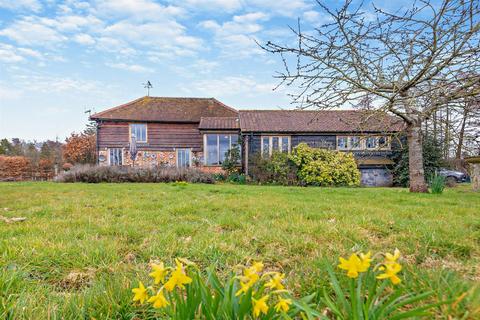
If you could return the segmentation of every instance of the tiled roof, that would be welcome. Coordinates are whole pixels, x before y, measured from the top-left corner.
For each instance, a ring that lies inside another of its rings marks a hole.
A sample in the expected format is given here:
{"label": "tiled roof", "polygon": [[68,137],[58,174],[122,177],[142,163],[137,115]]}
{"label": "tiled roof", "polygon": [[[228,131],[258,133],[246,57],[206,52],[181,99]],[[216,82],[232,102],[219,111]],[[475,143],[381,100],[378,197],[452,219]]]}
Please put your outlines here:
{"label": "tiled roof", "polygon": [[185,98],[163,97],[143,97],[122,105],[97,113],[91,116],[91,120],[115,120],[138,121],[178,122],[200,122],[201,117],[233,117],[237,116],[237,111],[213,98]]}
{"label": "tiled roof", "polygon": [[381,132],[386,131],[390,132],[401,131],[403,127],[403,122],[398,118],[389,115],[355,110],[329,110],[313,111],[291,110],[239,110],[240,126],[242,132],[355,132]]}
{"label": "tiled roof", "polygon": [[209,129],[214,130],[239,129],[239,118],[237,117],[202,117],[199,126],[200,131],[201,129],[205,130]]}

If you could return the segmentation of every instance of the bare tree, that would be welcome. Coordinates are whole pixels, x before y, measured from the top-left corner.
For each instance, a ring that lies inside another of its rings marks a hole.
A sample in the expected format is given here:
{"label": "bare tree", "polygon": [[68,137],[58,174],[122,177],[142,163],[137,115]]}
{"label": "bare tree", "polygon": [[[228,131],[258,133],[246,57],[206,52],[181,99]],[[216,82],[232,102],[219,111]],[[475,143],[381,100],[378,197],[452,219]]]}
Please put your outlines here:
{"label": "bare tree", "polygon": [[409,147],[409,160],[410,188],[411,192],[427,192],[423,167],[422,146],[422,124],[438,110],[451,102],[466,96],[478,96],[480,79],[477,75],[480,70],[480,2],[476,0],[444,0],[438,5],[426,0],[415,2],[411,8],[397,13],[387,12],[373,5],[373,13],[367,13],[362,6],[354,7],[351,0],[346,0],[340,8],[334,9],[318,1],[319,6],[327,15],[331,22],[307,32],[302,31],[299,21],[298,28],[291,28],[298,41],[293,45],[268,42],[260,46],[269,52],[281,55],[286,69],[277,75],[285,86],[296,85],[299,89],[298,93],[292,94],[293,102],[303,107],[330,108],[350,106],[357,106],[359,99],[367,94],[374,99],[373,104],[377,111],[391,113],[401,118],[405,123]]}

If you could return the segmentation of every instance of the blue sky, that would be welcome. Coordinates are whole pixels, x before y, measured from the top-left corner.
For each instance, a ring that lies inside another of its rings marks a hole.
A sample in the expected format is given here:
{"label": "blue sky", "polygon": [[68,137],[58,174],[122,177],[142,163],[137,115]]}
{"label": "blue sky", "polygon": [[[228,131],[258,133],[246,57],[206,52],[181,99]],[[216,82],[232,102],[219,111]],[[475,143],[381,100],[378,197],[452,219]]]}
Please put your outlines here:
{"label": "blue sky", "polygon": [[284,43],[295,41],[287,27],[295,24],[298,17],[307,29],[326,20],[314,1],[308,0],[122,0],[63,1],[45,0],[0,0],[0,137],[17,137],[30,140],[65,138],[70,132],[82,130],[87,120],[86,109],[100,111],[143,96],[146,92],[141,84],[150,79],[154,87],[151,91],[151,96],[179,96],[214,97],[236,108],[289,108],[289,100],[286,89],[272,91],[278,82],[272,77],[276,70],[283,70],[279,59],[264,52],[255,44],[255,40],[262,42],[269,40]]}

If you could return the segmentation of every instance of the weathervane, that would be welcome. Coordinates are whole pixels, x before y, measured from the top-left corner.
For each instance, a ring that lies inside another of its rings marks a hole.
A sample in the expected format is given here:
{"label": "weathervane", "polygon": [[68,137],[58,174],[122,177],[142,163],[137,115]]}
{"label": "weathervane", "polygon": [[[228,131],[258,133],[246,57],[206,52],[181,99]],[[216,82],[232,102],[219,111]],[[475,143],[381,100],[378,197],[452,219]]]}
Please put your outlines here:
{"label": "weathervane", "polygon": [[147,96],[149,96],[150,87],[151,88],[153,88],[153,86],[149,80],[148,79],[146,83],[143,83],[145,89],[146,87],[147,91]]}

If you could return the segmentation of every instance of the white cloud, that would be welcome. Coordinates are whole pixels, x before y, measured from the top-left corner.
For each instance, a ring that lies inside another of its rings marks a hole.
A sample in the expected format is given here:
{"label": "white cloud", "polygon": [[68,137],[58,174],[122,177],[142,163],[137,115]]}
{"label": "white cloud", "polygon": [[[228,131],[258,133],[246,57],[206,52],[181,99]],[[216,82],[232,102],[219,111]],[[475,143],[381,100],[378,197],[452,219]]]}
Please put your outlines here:
{"label": "white cloud", "polygon": [[0,45],[0,62],[13,63],[23,61],[24,59],[21,55],[17,54],[14,49],[13,46],[7,45]]}
{"label": "white cloud", "polygon": [[13,63],[22,62],[29,58],[34,58],[40,60],[44,58],[42,54],[38,51],[28,48],[18,48],[8,44],[4,44],[0,43],[0,62]]}
{"label": "white cloud", "polygon": [[118,39],[122,39],[131,44],[151,47],[152,46],[161,49],[170,49],[176,47],[191,49],[199,49],[202,39],[186,35],[185,28],[181,25],[174,21],[150,22],[137,24],[127,21],[121,21],[119,22],[107,27],[102,33],[109,38]]}
{"label": "white cloud", "polygon": [[27,74],[15,75],[15,81],[18,85],[20,87],[28,88],[28,91],[34,91],[43,93],[74,92],[90,93],[100,91],[101,85],[96,81],[89,81],[78,79],[73,79],[69,77],[61,77]]}
{"label": "white cloud", "polygon": [[42,7],[40,3],[36,0],[0,0],[0,8],[3,8],[11,10],[21,10],[25,9],[26,10],[30,10],[36,12],[40,11]]}
{"label": "white cloud", "polygon": [[232,18],[232,20],[226,22],[221,25],[212,20],[207,20],[200,23],[199,26],[210,31],[214,32],[214,41],[216,46],[222,49],[222,53],[226,56],[242,58],[257,54],[263,53],[256,43],[257,38],[256,34],[261,31],[263,27],[260,22],[268,20],[269,16],[261,12],[255,12],[242,15],[237,15]]}
{"label": "white cloud", "polygon": [[96,7],[95,11],[100,15],[109,18],[113,16],[117,18],[127,18],[131,20],[133,19],[138,21],[157,20],[167,17],[179,16],[185,14],[184,9],[176,6],[163,6],[151,0],[98,0],[96,3]]}
{"label": "white cloud", "polygon": [[153,70],[143,66],[136,64],[115,63],[107,63],[106,65],[112,68],[114,68],[128,71],[142,73],[148,73],[153,72]]}
{"label": "white cloud", "polygon": [[270,83],[260,83],[251,77],[229,76],[219,79],[205,79],[193,82],[190,89],[184,87],[184,91],[188,92],[195,91],[202,95],[211,96],[224,96],[242,95],[253,96],[259,94],[271,93],[276,84]]}
{"label": "white cloud", "polygon": [[257,0],[246,0],[247,6],[248,7],[256,6],[257,7],[282,16],[294,17],[298,16],[301,12],[309,9],[313,6],[313,2],[308,1],[304,0]]}
{"label": "white cloud", "polygon": [[66,40],[66,37],[61,34],[51,27],[46,25],[34,17],[26,17],[21,20],[18,20],[8,27],[0,31],[0,36],[4,36],[13,40],[22,45],[47,45],[61,42]]}
{"label": "white cloud", "polygon": [[80,33],[82,34],[76,34],[73,38],[74,41],[80,44],[85,45],[92,45],[96,42],[93,37],[88,34],[84,33]]}
{"label": "white cloud", "polygon": [[242,4],[240,0],[183,0],[183,4],[191,8],[195,8],[195,10],[208,11],[214,11],[223,10],[228,12],[232,12],[240,8],[241,8]]}

